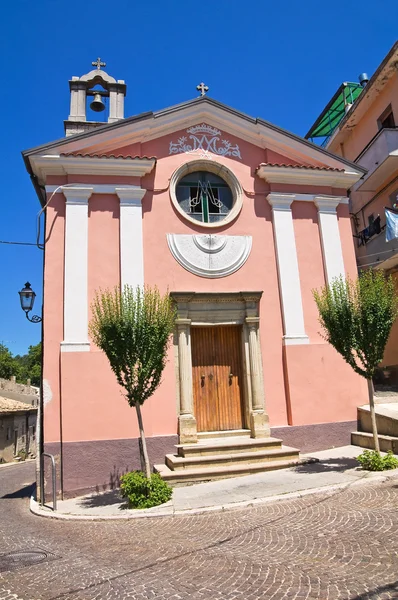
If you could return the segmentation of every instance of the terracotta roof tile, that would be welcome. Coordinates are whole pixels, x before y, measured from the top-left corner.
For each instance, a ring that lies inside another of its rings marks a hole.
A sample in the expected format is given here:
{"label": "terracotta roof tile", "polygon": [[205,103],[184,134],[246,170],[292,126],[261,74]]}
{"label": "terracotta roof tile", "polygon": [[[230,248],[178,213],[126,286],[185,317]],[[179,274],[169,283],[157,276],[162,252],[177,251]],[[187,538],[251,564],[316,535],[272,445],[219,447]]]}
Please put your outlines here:
{"label": "terracotta roof tile", "polygon": [[279,167],[304,169],[313,170],[333,171],[338,172],[344,172],[344,169],[335,168],[323,166],[300,165],[292,165],[281,163],[282,164],[274,163],[261,163],[258,167],[264,166]]}
{"label": "terracotta roof tile", "polygon": [[35,407],[27,403],[22,402],[4,397],[0,397],[0,413],[11,413],[23,411],[32,411],[32,410],[36,411],[38,407]]}
{"label": "terracotta roof tile", "polygon": [[118,159],[120,158],[125,159],[131,159],[154,160],[157,158],[153,156],[152,157],[142,156],[135,156],[118,154],[94,153],[68,152],[70,153],[61,153],[61,156],[70,157],[70,156],[77,157],[103,158],[113,158]]}

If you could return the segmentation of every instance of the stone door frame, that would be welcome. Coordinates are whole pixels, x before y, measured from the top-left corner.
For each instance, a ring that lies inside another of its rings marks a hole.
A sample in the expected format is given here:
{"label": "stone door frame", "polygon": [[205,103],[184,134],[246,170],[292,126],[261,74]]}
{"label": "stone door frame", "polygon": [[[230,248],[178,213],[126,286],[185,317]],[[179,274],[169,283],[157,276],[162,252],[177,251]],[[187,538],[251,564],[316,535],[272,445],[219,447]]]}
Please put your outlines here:
{"label": "stone door frame", "polygon": [[176,373],[177,385],[177,405],[180,443],[194,443],[198,441],[197,427],[194,411],[192,371],[191,326],[242,325],[242,348],[244,388],[243,392],[245,419],[252,438],[270,437],[269,420],[265,408],[265,402],[260,342],[259,337],[259,303],[263,292],[210,293],[196,292],[172,292],[171,296],[176,304],[177,310],[176,333],[174,337],[175,353],[177,365]]}

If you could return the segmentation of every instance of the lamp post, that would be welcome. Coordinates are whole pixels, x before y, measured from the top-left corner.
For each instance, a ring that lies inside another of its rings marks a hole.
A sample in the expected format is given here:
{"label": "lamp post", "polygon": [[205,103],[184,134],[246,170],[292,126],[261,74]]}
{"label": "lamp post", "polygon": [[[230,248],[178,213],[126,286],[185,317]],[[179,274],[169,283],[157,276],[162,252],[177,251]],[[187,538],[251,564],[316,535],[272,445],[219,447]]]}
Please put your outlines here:
{"label": "lamp post", "polygon": [[25,312],[26,317],[30,322],[35,323],[40,323],[43,319],[37,315],[33,315],[32,317],[29,317],[29,313],[33,308],[34,303],[36,295],[34,291],[32,290],[29,282],[26,282],[24,287],[19,293],[21,305],[22,310]]}
{"label": "lamp post", "polygon": [[[40,401],[38,406],[37,425],[37,434],[39,442],[36,463],[36,477],[38,493],[37,498],[39,500],[43,503],[44,499],[44,488],[43,475],[41,465],[44,446],[43,425],[43,322],[42,324],[41,347],[41,366],[40,389]],[[36,295],[32,289],[30,283],[26,282],[24,288],[19,292],[21,307],[29,321],[33,323],[41,323],[43,319],[36,314],[29,318],[29,314],[33,308]]]}

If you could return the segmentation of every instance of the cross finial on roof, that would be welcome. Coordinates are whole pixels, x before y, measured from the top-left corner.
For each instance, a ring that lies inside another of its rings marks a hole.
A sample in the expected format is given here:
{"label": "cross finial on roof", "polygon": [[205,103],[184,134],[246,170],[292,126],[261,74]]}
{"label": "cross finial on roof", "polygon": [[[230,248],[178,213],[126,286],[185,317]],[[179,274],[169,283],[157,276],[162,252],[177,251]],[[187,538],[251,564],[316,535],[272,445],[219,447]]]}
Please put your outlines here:
{"label": "cross finial on roof", "polygon": [[196,89],[199,91],[201,96],[204,96],[209,89],[209,87],[202,82],[198,85],[197,85]]}
{"label": "cross finial on roof", "polygon": [[92,66],[96,66],[99,71],[101,68],[106,66],[106,63],[101,61],[100,57],[98,57],[97,60],[92,62]]}

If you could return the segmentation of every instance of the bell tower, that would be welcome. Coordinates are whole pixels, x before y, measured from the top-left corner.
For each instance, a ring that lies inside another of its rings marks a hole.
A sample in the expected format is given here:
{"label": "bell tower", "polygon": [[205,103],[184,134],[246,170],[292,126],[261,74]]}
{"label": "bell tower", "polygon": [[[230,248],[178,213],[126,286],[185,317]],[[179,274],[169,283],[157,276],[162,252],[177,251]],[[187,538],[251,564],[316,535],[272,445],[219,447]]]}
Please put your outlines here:
{"label": "bell tower", "polygon": [[70,112],[68,120],[64,121],[65,132],[66,136],[84,132],[98,127],[104,125],[104,122],[92,121],[87,121],[87,105],[89,97],[94,99],[89,106],[92,111],[100,113],[106,109],[104,101],[105,97],[109,99],[109,114],[107,122],[112,123],[124,118],[124,98],[126,94],[126,85],[124,80],[116,80],[101,69],[107,65],[99,58],[91,64],[96,68],[81,77],[73,76],[69,83],[71,97],[70,106]]}

